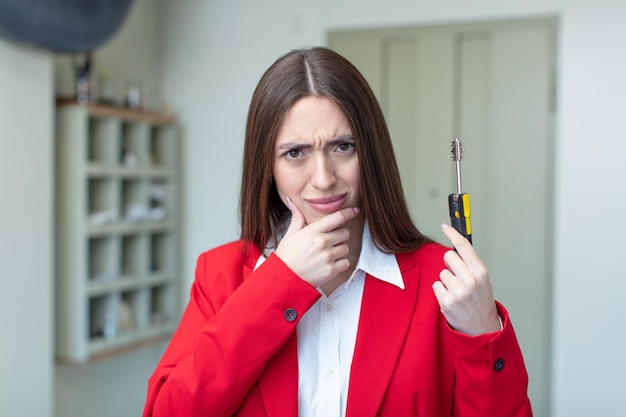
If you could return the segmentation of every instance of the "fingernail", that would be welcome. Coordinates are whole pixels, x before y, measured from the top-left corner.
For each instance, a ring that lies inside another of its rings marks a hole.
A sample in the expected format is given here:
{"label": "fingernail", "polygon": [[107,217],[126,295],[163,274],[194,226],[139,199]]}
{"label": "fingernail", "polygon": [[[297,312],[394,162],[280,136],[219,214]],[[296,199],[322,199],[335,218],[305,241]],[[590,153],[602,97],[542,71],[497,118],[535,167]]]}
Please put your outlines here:
{"label": "fingernail", "polygon": [[449,228],[451,226],[447,225],[449,224],[443,223],[441,225],[442,230],[445,230]]}
{"label": "fingernail", "polygon": [[358,207],[354,207],[353,209],[355,213],[358,213],[356,214],[360,213],[361,209]]}
{"label": "fingernail", "polygon": [[292,203],[291,199],[287,196],[285,197],[286,199],[288,204],[292,204]]}

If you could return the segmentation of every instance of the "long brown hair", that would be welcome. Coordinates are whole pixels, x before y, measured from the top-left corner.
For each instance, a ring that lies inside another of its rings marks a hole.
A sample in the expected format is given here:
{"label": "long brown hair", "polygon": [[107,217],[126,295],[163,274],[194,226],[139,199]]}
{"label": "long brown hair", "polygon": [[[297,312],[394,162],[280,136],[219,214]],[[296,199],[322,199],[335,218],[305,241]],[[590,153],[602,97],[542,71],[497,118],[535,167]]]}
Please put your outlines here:
{"label": "long brown hair", "polygon": [[276,242],[280,226],[285,222],[290,213],[279,197],[272,179],[275,141],[285,115],[295,102],[306,96],[322,96],[332,99],[343,112],[348,122],[354,139],[360,166],[363,213],[367,218],[372,238],[377,247],[386,253],[400,253],[412,250],[430,240],[420,233],[410,218],[389,133],[381,108],[370,87],[356,67],[339,54],[327,48],[317,47],[290,51],[274,62],[263,75],[254,92],[249,109],[245,138],[240,206],[241,218],[241,238],[251,242],[262,251],[269,242]]}

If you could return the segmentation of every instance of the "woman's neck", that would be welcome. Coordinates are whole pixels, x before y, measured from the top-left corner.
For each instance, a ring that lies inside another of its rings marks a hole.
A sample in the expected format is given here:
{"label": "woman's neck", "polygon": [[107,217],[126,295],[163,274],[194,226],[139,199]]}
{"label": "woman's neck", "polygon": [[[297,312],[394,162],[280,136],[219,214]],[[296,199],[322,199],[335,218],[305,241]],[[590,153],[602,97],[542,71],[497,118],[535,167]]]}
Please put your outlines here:
{"label": "woman's neck", "polygon": [[327,282],[320,287],[324,293],[328,296],[337,288],[348,280],[354,271],[360,255],[361,250],[363,230],[365,221],[363,215],[359,215],[344,224],[343,227],[346,227],[350,232],[350,236],[347,242],[350,251],[346,257],[350,263],[350,267]]}

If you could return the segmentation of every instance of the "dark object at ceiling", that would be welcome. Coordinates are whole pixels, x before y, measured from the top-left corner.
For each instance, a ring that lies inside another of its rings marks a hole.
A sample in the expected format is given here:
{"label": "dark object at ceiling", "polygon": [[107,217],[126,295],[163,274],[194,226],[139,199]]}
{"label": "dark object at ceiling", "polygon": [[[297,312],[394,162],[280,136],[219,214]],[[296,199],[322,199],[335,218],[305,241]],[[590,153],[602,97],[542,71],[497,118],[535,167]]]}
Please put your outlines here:
{"label": "dark object at ceiling", "polygon": [[134,0],[0,0],[0,35],[12,41],[31,45],[58,53],[81,53],[94,50],[104,44],[120,29],[126,18]]}

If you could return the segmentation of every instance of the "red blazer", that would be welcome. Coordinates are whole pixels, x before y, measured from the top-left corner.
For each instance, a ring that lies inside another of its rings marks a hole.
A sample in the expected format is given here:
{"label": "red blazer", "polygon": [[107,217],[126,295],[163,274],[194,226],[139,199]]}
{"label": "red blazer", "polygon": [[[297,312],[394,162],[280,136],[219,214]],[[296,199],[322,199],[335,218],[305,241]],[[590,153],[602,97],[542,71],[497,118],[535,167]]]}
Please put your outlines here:
{"label": "red blazer", "polygon": [[[239,241],[216,248],[201,255],[198,262],[190,300],[179,326],[149,382],[144,417],[228,417],[297,417],[298,377],[296,323],[320,296],[319,292],[292,272],[276,255],[272,255],[253,273],[253,269],[260,254],[256,248]],[[406,284],[404,290],[366,275],[360,319],[351,371],[347,404],[347,417],[387,416],[470,417],[532,417],[531,406],[527,396],[528,378],[520,349],[506,310],[498,304],[504,330],[471,338],[451,329],[440,312],[431,286],[444,266],[442,258],[446,248],[432,242],[411,253],[396,255]]]}

